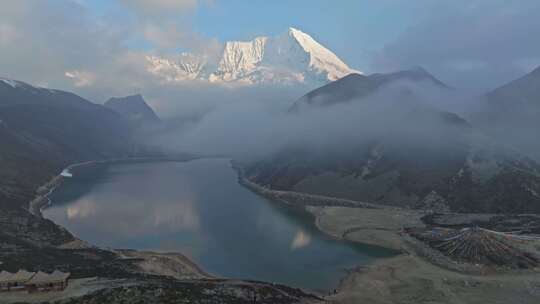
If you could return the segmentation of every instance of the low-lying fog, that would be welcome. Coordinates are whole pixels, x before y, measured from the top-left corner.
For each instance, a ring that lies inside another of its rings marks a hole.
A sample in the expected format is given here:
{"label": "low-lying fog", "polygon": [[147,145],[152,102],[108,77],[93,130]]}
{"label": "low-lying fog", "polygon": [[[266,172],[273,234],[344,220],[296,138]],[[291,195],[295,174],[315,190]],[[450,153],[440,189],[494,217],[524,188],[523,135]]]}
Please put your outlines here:
{"label": "low-lying fog", "polygon": [[471,124],[475,124],[472,118],[484,110],[486,100],[481,96],[470,96],[454,88],[443,88],[427,82],[400,81],[384,87],[366,98],[325,106],[300,105],[300,111],[290,111],[291,106],[310,89],[305,87],[246,87],[226,88],[214,86],[201,88],[170,88],[152,91],[147,94],[149,102],[166,121],[168,126],[151,135],[150,142],[171,149],[195,153],[227,155],[243,159],[255,159],[269,155],[286,147],[303,147],[314,151],[329,150],[347,150],[363,141],[383,138],[399,143],[415,145],[428,145],[438,142],[450,132],[462,132],[467,123],[454,116],[449,116],[453,122],[441,118],[441,112],[455,113]]}

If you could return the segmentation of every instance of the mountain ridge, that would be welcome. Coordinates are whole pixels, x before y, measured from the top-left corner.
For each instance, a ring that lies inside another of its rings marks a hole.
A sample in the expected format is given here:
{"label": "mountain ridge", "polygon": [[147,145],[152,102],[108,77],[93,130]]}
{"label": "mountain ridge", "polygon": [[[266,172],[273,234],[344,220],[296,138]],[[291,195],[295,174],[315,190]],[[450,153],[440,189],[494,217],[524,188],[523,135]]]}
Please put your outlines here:
{"label": "mountain ridge", "polygon": [[540,67],[521,77],[507,83],[493,90],[482,96],[479,109],[471,115],[470,119],[480,126],[486,133],[504,143],[510,144],[521,150],[540,162],[540,145],[538,141],[537,131],[540,126]]}
{"label": "mountain ridge", "polygon": [[[446,90],[451,88],[424,69],[420,67],[415,67],[410,69],[389,73],[378,73],[367,75],[352,73],[342,78],[315,89],[307,93],[294,103],[290,110],[298,110],[301,106],[305,105],[326,106],[335,104],[348,102],[354,99],[361,99],[367,97],[388,85],[392,85],[399,82],[408,83],[422,83],[434,86],[438,88]],[[405,89],[412,91],[406,85]]]}
{"label": "mountain ridge", "polygon": [[230,41],[226,42],[219,57],[214,60],[206,56],[189,53],[183,53],[177,56],[169,58],[156,56],[147,56],[148,71],[158,77],[168,82],[180,82],[190,80],[201,80],[213,83],[250,85],[257,84],[291,84],[304,83],[314,85],[321,85],[341,78],[351,73],[362,73],[351,68],[331,51],[319,43],[309,35],[297,29],[290,27],[287,32],[276,37],[261,36],[249,41]]}
{"label": "mountain ridge", "polygon": [[133,124],[137,127],[142,125],[159,123],[161,121],[159,117],[155,114],[154,110],[148,105],[144,99],[141,94],[132,95],[123,97],[113,97],[107,100],[104,104],[105,107],[109,108],[118,113],[124,117]]}
{"label": "mountain ridge", "polygon": [[3,78],[0,82],[0,148],[0,199],[0,203],[9,202],[16,204],[24,204],[31,200],[36,188],[45,182],[70,163],[81,161],[123,156],[132,153],[135,145],[130,126],[121,115],[101,105],[92,103],[79,96],[72,93],[33,86],[24,82]]}
{"label": "mountain ridge", "polygon": [[[246,178],[255,183],[276,190],[292,191],[403,207],[424,209],[440,212],[508,213],[536,212],[540,211],[540,163],[486,136],[473,124],[456,114],[439,109],[421,99],[423,87],[415,82],[434,85],[445,90],[451,89],[424,70],[413,69],[389,74],[360,75],[352,74],[310,92],[300,99],[291,109],[296,120],[308,119],[314,114],[321,128],[325,129],[325,124],[340,119],[342,124],[348,121],[345,113],[352,115],[356,122],[346,130],[347,137],[335,139],[323,133],[320,138],[315,131],[312,145],[292,142],[273,153],[245,164]],[[314,112],[306,107],[318,107]],[[420,88],[418,94],[414,93],[416,86]]]}

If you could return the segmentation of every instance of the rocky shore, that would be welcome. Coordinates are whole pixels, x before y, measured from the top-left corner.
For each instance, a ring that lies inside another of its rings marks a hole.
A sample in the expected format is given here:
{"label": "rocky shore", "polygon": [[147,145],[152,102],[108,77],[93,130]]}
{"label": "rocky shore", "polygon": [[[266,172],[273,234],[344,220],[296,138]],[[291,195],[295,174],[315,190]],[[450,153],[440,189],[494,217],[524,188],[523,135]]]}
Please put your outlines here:
{"label": "rocky shore", "polygon": [[147,251],[130,250],[125,249],[114,251],[123,259],[133,260],[134,263],[140,271],[140,273],[154,275],[167,276],[182,280],[189,279],[218,279],[218,278],[206,272],[195,263],[183,254],[176,252],[163,253]]}
{"label": "rocky shore", "polygon": [[[304,209],[314,216],[314,221],[319,230],[334,238],[378,246],[395,250],[397,255],[393,258],[381,259],[371,266],[353,269],[342,281],[336,294],[326,299],[332,303],[494,303],[503,303],[516,302],[517,298],[519,303],[536,303],[540,301],[540,269],[513,270],[506,267],[495,267],[454,260],[410,234],[411,229],[428,231],[433,224],[461,227],[482,223],[491,228],[495,227],[504,231],[517,227],[528,227],[527,231],[538,231],[532,223],[538,223],[538,217],[534,215],[515,216],[511,215],[454,214],[434,216],[431,212],[420,210],[400,208],[288,191],[276,191],[254,183],[244,176],[241,166],[233,161],[232,166],[238,173],[240,184],[257,193],[270,199]],[[533,241],[527,246],[540,252],[540,243]]]}
{"label": "rocky shore", "polygon": [[[5,222],[0,215],[0,226],[9,228],[0,232],[0,261],[3,268],[13,271],[20,268],[35,270],[59,269],[72,272],[72,278],[77,281],[92,277],[99,278],[99,281],[116,280],[129,280],[120,286],[101,284],[94,284],[92,288],[85,292],[78,289],[73,292],[74,298],[70,298],[71,290],[57,300],[50,299],[55,303],[121,303],[139,301],[143,297],[147,303],[184,303],[186,298],[196,302],[211,300],[212,303],[251,303],[255,297],[258,303],[317,303],[323,299],[301,290],[285,286],[260,282],[222,279],[207,273],[187,257],[179,253],[164,253],[123,249],[119,250],[102,249],[91,245],[73,236],[65,229],[42,217],[41,210],[50,204],[48,196],[69,176],[64,172],[71,172],[75,168],[91,164],[157,161],[189,161],[199,157],[139,157],[137,158],[124,158],[82,162],[71,165],[38,189],[34,198],[28,205],[27,211],[19,210],[21,217],[20,221],[16,220],[16,215],[8,214]],[[50,233],[45,239],[43,233],[46,229],[40,228],[34,234],[24,227],[32,226],[36,227],[37,223],[50,225]],[[41,303],[40,297],[17,297],[17,302]],[[33,220],[36,224],[28,224],[29,220]],[[21,222],[15,227],[13,222]],[[60,230],[64,235],[57,235]]]}
{"label": "rocky shore", "polygon": [[249,180],[245,175],[241,165],[233,161],[231,161],[232,168],[238,173],[238,182],[245,187],[258,194],[269,199],[282,202],[286,204],[300,207],[311,206],[338,206],[356,208],[380,208],[380,206],[374,204],[332,197],[289,191],[280,191],[267,188]]}
{"label": "rocky shore", "polygon": [[[321,231],[334,238],[388,248],[396,251],[396,257],[381,259],[371,266],[352,269],[342,281],[337,293],[323,300],[335,303],[480,303],[487,299],[494,303],[505,303],[501,299],[510,300],[509,296],[520,297],[522,303],[537,303],[540,299],[540,277],[537,270],[503,272],[476,265],[456,262],[408,234],[409,229],[424,229],[434,222],[443,220],[439,217],[435,218],[425,211],[391,207],[323,196],[285,191],[275,191],[252,182],[244,176],[240,167],[233,162],[233,167],[238,173],[239,183],[258,194],[273,200],[303,209],[313,215],[315,224]],[[40,245],[55,251],[56,256],[51,262],[51,266],[64,256],[71,258],[73,253],[82,258],[71,262],[64,267],[74,268],[76,277],[98,276],[105,278],[130,278],[134,285],[109,288],[105,287],[86,295],[57,303],[121,303],[143,298],[149,303],[172,302],[182,296],[197,301],[210,301],[217,303],[252,303],[255,294],[259,303],[321,303],[323,299],[300,290],[272,284],[221,279],[208,274],[180,253],[163,253],[122,250],[109,251],[90,246],[72,236],[66,231],[66,237],[53,242]],[[36,212],[49,204],[47,196],[67,177],[59,175],[40,188],[36,197],[28,207]],[[136,158],[74,164],[66,169],[93,163],[111,162],[156,161],[165,159]],[[482,216],[452,215],[451,222],[461,224],[471,218],[492,218]],[[24,265],[24,260],[6,259],[9,265]],[[34,249],[42,253],[44,249]]]}

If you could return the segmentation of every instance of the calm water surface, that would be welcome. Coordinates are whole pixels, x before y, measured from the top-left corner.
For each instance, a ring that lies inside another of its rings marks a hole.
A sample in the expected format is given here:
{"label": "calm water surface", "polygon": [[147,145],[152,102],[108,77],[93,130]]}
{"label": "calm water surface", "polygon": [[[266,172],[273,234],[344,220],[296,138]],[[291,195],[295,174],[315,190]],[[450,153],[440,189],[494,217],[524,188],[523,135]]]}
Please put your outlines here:
{"label": "calm water surface", "polygon": [[328,290],[335,287],[343,276],[345,269],[371,262],[375,258],[393,254],[382,249],[342,242],[330,239],[317,230],[309,217],[281,204],[269,201],[240,186],[228,160],[220,159],[204,159],[181,163],[175,162],[96,165],[81,167],[73,170],[74,177],[69,179],[51,195],[53,206],[44,211],[44,215],[67,228],[77,236],[93,244],[106,247],[166,251],[178,251],[187,255],[209,273],[230,278],[254,279],[281,283],[316,290]]}

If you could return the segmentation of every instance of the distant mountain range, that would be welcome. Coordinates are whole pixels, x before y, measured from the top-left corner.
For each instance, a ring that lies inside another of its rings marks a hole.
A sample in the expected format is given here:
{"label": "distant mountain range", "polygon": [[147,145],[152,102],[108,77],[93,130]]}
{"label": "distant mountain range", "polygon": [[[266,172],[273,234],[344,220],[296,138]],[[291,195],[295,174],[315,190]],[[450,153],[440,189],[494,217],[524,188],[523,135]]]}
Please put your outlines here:
{"label": "distant mountain range", "polygon": [[[513,150],[509,139],[500,137],[493,139],[486,136],[477,126],[477,121],[469,122],[455,114],[443,111],[419,102],[416,90],[426,86],[449,90],[447,86],[421,68],[389,74],[377,74],[368,76],[353,74],[314,90],[299,99],[292,108],[299,120],[309,108],[330,109],[347,103],[362,106],[358,112],[358,120],[363,122],[360,127],[351,125],[341,141],[333,141],[325,146],[318,145],[315,149],[304,145],[291,145],[264,159],[253,161],[246,165],[246,176],[256,183],[275,189],[296,191],[406,207],[428,209],[438,211],[473,212],[540,212],[540,163]],[[540,127],[538,88],[540,84],[536,71],[487,95],[488,103],[479,116],[487,121],[506,120],[513,121],[528,117],[528,128],[520,129],[530,141],[537,142],[536,130]],[[381,111],[372,113],[372,109],[379,109],[386,103]],[[335,117],[335,124],[340,124],[340,117]],[[353,137],[357,133],[363,134],[360,139]],[[530,112],[530,106],[534,107],[535,111]]]}
{"label": "distant mountain range", "polygon": [[155,113],[153,110],[146,102],[140,94],[135,95],[122,97],[115,97],[111,98],[104,103],[104,106],[113,110],[121,115],[129,121],[136,127],[148,125],[155,125],[161,121],[159,117]]}
{"label": "distant mountain range", "polygon": [[337,81],[332,82],[308,93],[298,100],[293,106],[294,109],[304,105],[319,106],[324,106],[347,102],[357,99],[364,98],[389,85],[401,84],[400,90],[399,94],[411,94],[413,89],[407,86],[409,85],[418,86],[418,84],[434,86],[441,89],[448,89],[450,88],[421,67],[387,74],[377,74],[365,75],[354,73],[348,75]]}
{"label": "distant mountain range", "polygon": [[[364,201],[440,211],[477,212],[540,212],[540,166],[538,162],[516,151],[527,151],[526,155],[540,155],[530,148],[537,148],[540,111],[540,69],[484,95],[485,102],[477,113],[465,119],[453,113],[440,110],[418,101],[418,91],[425,86],[445,91],[453,90],[423,69],[417,68],[389,74],[364,75],[351,73],[310,92],[297,100],[290,115],[301,120],[305,109],[316,108],[323,111],[337,107],[360,104],[367,113],[359,112],[358,120],[366,119],[362,127],[377,129],[377,133],[368,133],[353,126],[343,135],[344,139],[350,134],[365,134],[360,140],[344,140],[314,149],[300,144],[288,146],[264,159],[255,160],[245,166],[247,177],[260,184],[275,189],[315,193]],[[0,78],[0,203],[27,203],[36,188],[70,162],[132,155],[137,145],[133,137],[138,125],[160,121],[141,95],[110,99],[104,106],[92,103],[72,93],[36,87],[23,82]],[[383,111],[371,116],[369,110],[382,106]],[[322,81],[338,75],[325,72]],[[291,29],[290,35],[300,35]],[[335,117],[337,124],[341,117]],[[393,102],[385,105],[386,100]]]}
{"label": "distant mountain range", "polygon": [[538,133],[540,129],[540,66],[536,69],[524,76],[500,87],[488,93],[484,97],[484,102],[478,111],[472,115],[469,119],[477,124],[488,134],[503,143],[516,148],[526,153],[540,162],[540,142]]}
{"label": "distant mountain range", "polygon": [[522,106],[528,108],[530,106],[540,107],[540,67],[537,67],[536,69],[524,76],[500,87],[488,93],[487,96],[492,107],[504,108],[506,110],[520,111],[517,106]]}
{"label": "distant mountain range", "polygon": [[341,78],[352,73],[361,73],[352,69],[334,54],[307,34],[297,29],[290,28],[287,32],[276,37],[258,37],[251,41],[234,41],[226,42],[220,57],[215,58],[189,53],[184,53],[174,57],[148,56],[148,71],[168,82],[180,82],[188,80],[201,80],[216,83],[239,84],[305,84],[318,86]]}

